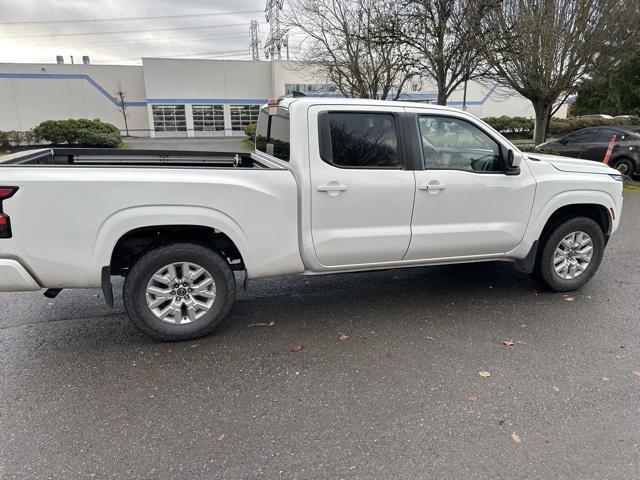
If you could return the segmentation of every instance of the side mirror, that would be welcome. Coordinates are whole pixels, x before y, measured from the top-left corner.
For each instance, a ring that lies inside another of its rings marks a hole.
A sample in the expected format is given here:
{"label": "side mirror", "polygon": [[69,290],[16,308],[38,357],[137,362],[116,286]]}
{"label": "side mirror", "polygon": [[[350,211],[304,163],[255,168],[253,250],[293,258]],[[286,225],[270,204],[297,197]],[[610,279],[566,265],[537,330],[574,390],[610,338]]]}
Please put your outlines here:
{"label": "side mirror", "polygon": [[568,144],[568,140],[564,139],[557,140],[560,144],[564,145]]}
{"label": "side mirror", "polygon": [[507,166],[514,169],[519,167],[521,163],[522,159],[522,158],[521,154],[516,154],[513,149],[509,149],[508,151],[507,158]]}
{"label": "side mirror", "polygon": [[522,156],[520,153],[516,153],[513,149],[509,149],[507,153],[507,164],[506,175],[518,175],[520,172],[520,165],[522,160]]}

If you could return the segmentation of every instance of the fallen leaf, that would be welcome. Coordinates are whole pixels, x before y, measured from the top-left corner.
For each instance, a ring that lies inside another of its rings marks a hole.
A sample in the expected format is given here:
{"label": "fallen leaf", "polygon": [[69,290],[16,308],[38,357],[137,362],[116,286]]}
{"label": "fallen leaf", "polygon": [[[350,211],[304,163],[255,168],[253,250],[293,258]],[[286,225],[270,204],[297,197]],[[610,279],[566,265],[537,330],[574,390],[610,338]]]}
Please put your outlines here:
{"label": "fallen leaf", "polygon": [[301,343],[299,342],[298,342],[292,347],[292,351],[295,352],[299,352],[303,350],[303,347]]}
{"label": "fallen leaf", "polygon": [[517,432],[514,431],[511,436],[513,440],[516,444],[520,444],[522,441],[521,437],[519,436]]}
{"label": "fallen leaf", "polygon": [[273,322],[267,323],[254,323],[247,326],[250,327],[258,327],[262,326],[267,327],[271,327],[276,323],[272,321]]}
{"label": "fallen leaf", "polygon": [[505,340],[501,343],[505,346],[509,347],[514,346],[514,341],[512,340]]}
{"label": "fallen leaf", "polygon": [[486,378],[491,377],[491,373],[487,371],[481,371],[480,370],[479,375]]}
{"label": "fallen leaf", "polygon": [[561,390],[556,386],[554,386],[552,387],[554,391],[558,392]]}
{"label": "fallen leaf", "polygon": [[473,401],[477,400],[477,397],[472,395],[468,397],[468,399],[469,401]]}
{"label": "fallen leaf", "polygon": [[224,433],[220,434],[217,438],[217,441],[221,441],[225,438],[225,434]]}
{"label": "fallen leaf", "polygon": [[633,374],[634,375],[638,377],[640,377],[640,370],[636,370],[632,372]]}
{"label": "fallen leaf", "polygon": [[573,302],[575,299],[575,297],[568,295],[563,295],[562,299],[565,301],[569,302]]}
{"label": "fallen leaf", "polygon": [[349,336],[345,334],[341,334],[339,337],[339,340],[344,341],[349,339]]}

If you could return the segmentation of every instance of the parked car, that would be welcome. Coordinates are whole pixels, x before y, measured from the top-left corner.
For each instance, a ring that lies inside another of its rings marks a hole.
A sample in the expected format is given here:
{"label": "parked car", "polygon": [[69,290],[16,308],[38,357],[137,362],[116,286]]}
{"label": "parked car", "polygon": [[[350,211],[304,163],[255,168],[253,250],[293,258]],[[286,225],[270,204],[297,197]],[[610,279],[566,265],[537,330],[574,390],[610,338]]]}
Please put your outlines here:
{"label": "parked car", "polygon": [[541,144],[536,147],[537,151],[600,162],[604,160],[610,142],[615,134],[616,140],[609,163],[612,167],[618,169],[622,175],[631,176],[640,173],[640,126],[607,126],[605,127],[590,127],[573,132],[558,139]]}
{"label": "parked car", "polygon": [[610,115],[606,114],[585,114],[587,115],[582,115],[576,118],[590,119],[594,119],[609,120],[614,118]]}
{"label": "parked car", "polygon": [[39,150],[2,157],[0,197],[0,291],[47,289],[45,294],[53,298],[62,288],[102,288],[106,300],[113,306],[112,275],[125,276],[123,301],[128,315],[143,332],[161,340],[184,340],[211,333],[233,306],[237,286],[233,270],[245,270],[247,279],[288,274],[307,275],[483,261],[509,261],[554,291],[569,291],[581,287],[597,272],[608,240],[619,226],[622,204],[622,175],[604,164],[539,154],[525,155],[496,131],[467,112],[445,107],[385,101],[317,98],[297,98],[271,102],[259,111],[254,154],[208,154],[167,152]]}

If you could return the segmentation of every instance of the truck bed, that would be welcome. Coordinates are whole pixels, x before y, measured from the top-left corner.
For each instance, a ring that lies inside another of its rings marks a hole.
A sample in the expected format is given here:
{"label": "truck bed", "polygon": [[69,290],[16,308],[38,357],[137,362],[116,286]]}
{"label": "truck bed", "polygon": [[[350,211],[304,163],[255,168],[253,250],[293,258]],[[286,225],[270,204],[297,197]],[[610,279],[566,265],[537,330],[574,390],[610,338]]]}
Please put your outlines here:
{"label": "truck bed", "polygon": [[171,150],[132,150],[101,148],[44,148],[46,149],[30,150],[16,153],[0,158],[0,166],[10,166],[14,165],[27,166],[33,165],[40,166],[66,166],[73,165],[96,166],[124,166],[189,167],[258,169],[263,168],[278,168],[277,165],[246,152],[222,152]]}

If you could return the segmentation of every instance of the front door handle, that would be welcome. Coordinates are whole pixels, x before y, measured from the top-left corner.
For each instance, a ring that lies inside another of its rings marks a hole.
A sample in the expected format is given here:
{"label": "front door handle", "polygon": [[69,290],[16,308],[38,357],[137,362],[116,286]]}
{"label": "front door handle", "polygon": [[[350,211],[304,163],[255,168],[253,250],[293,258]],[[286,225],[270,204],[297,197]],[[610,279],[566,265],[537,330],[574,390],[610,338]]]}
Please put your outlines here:
{"label": "front door handle", "polygon": [[347,191],[347,187],[338,182],[332,181],[327,184],[323,185],[319,185],[316,187],[317,191],[330,193],[336,194],[343,191]]}
{"label": "front door handle", "polygon": [[441,183],[437,182],[433,182],[427,184],[419,185],[418,189],[422,190],[426,190],[432,192],[437,192],[445,189],[445,185]]}

